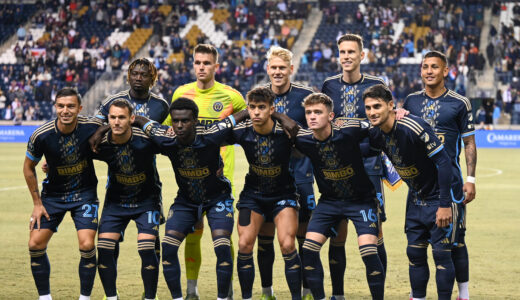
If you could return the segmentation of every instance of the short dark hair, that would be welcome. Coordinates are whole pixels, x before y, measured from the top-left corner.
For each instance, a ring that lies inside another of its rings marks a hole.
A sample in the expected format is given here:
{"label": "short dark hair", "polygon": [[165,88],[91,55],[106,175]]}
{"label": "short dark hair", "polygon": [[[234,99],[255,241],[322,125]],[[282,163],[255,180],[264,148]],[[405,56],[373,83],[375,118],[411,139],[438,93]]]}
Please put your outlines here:
{"label": "short dark hair", "polygon": [[143,65],[148,67],[148,70],[152,79],[149,88],[152,88],[155,84],[158,78],[158,75],[157,70],[154,64],[149,60],[145,58],[137,58],[130,64],[127,72],[128,80],[130,77],[130,75],[134,68],[139,65]]}
{"label": "short dark hair", "polygon": [[321,93],[312,93],[304,98],[303,103],[302,101],[302,106],[306,106],[318,104],[323,104],[331,111],[333,111],[334,106],[333,102],[331,98],[325,94]]}
{"label": "short dark hair", "polygon": [[76,96],[77,100],[79,105],[81,105],[82,100],[80,95],[76,88],[70,87],[64,87],[58,91],[55,97],[55,100],[59,99],[58,98],[70,96]]}
{"label": "short dark hair", "polygon": [[248,92],[246,95],[246,100],[247,98],[248,103],[253,102],[265,102],[269,104],[271,107],[274,103],[274,100],[276,97],[275,93],[268,87],[256,87]]}
{"label": "short dark hair", "polygon": [[357,34],[353,34],[350,33],[342,35],[338,40],[337,43],[338,47],[342,42],[347,41],[352,41],[357,43],[360,51],[363,51],[363,40],[361,36]]}
{"label": "short dark hair", "polygon": [[391,92],[389,88],[382,84],[378,84],[372,86],[365,90],[362,97],[363,101],[367,98],[380,99],[387,103],[388,103],[393,100],[393,97]]}
{"label": "short dark hair", "polygon": [[219,63],[218,62],[219,57],[217,49],[212,45],[210,44],[199,44],[194,48],[193,52],[193,56],[195,56],[196,53],[202,53],[211,54],[213,55],[215,59],[215,63]]}
{"label": "short dark hair", "polygon": [[448,64],[448,63],[446,55],[441,52],[437,51],[434,50],[429,52],[424,55],[423,60],[427,58],[434,57],[440,58],[444,63],[446,67]]}
{"label": "short dark hair", "polygon": [[127,100],[123,99],[117,99],[110,103],[109,110],[113,106],[121,108],[127,108],[131,117],[133,114],[133,108]]}
{"label": "short dark hair", "polygon": [[181,97],[180,97],[171,104],[169,109],[170,115],[173,110],[191,110],[193,118],[196,119],[198,118],[198,114],[199,110],[197,104],[192,100],[187,98]]}

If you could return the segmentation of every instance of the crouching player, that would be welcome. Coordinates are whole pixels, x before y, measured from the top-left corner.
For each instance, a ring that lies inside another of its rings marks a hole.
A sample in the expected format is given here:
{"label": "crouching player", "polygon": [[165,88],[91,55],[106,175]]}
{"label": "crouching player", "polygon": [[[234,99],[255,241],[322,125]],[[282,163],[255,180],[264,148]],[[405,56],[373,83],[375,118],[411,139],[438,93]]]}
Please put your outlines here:
{"label": "crouching player", "polygon": [[375,128],[370,131],[370,145],[384,151],[392,162],[401,177],[409,187],[407,205],[405,229],[408,242],[407,253],[409,260],[409,273],[413,299],[425,299],[429,272],[427,261],[427,250],[429,242],[433,249],[433,256],[436,266],[436,276],[438,299],[450,299],[455,277],[454,265],[451,259],[451,252],[456,228],[453,224],[453,219],[456,219],[450,194],[450,184],[452,179],[450,161],[443,145],[436,136],[432,128],[421,118],[411,115],[397,121],[393,110],[394,104],[390,90],[385,85],[375,85],[366,90],[363,95],[367,117]]}
{"label": "crouching player", "polygon": [[104,161],[108,164],[108,181],[104,205],[99,227],[98,246],[98,269],[107,300],[117,300],[116,281],[116,261],[114,255],[117,242],[131,220],[135,220],[138,230],[138,251],[142,261],[141,272],[145,292],[144,299],[155,299],[158,281],[159,265],[154,246],[158,233],[160,217],[161,197],[161,184],[155,163],[155,154],[159,152],[159,148],[138,128],[130,127],[134,119],[133,109],[129,102],[123,99],[117,99],[111,103],[108,112],[108,122],[111,129],[104,135],[95,158]]}
{"label": "crouching player", "polygon": [[309,222],[308,229],[303,247],[303,264],[308,284],[312,292],[314,299],[324,299],[323,270],[320,258],[320,250],[332,227],[342,220],[348,219],[352,221],[357,231],[359,249],[366,268],[366,276],[373,299],[384,299],[384,283],[385,279],[383,266],[377,252],[378,230],[378,219],[376,197],[376,192],[364,168],[360,141],[368,135],[369,124],[365,121],[349,120],[341,126],[336,126],[331,123],[334,117],[332,100],[326,94],[315,93],[306,97],[303,104],[309,130],[300,130],[296,138],[296,148],[310,158],[321,196],[317,206]]}
{"label": "crouching player", "polygon": [[[300,258],[295,247],[295,238],[298,227],[298,204],[294,179],[289,171],[289,159],[293,147],[291,141],[284,132],[280,122],[273,120],[275,93],[268,87],[257,87],[246,94],[250,119],[237,125],[233,130],[233,137],[232,142],[240,144],[243,148],[249,164],[249,171],[245,179],[245,185],[237,205],[239,212],[238,224],[239,244],[239,251],[237,259],[237,267],[243,299],[251,299],[255,272],[253,256],[253,249],[256,239],[261,227],[264,222],[274,222],[276,228],[281,251],[285,262],[285,276],[293,299],[301,300],[301,284],[302,272]],[[258,264],[268,263],[272,264],[271,260],[266,262],[259,259]]]}
{"label": "crouching player", "polygon": [[180,278],[181,273],[178,255],[178,249],[183,240],[205,213],[212,233],[213,244],[217,259],[217,277],[218,299],[226,299],[229,290],[233,267],[230,246],[230,236],[234,225],[233,212],[233,202],[230,183],[222,174],[222,160],[220,156],[220,146],[225,143],[236,121],[240,122],[248,115],[245,110],[214,124],[206,130],[197,132],[196,128],[198,113],[198,107],[192,100],[185,98],[179,98],[169,107],[174,134],[168,131],[169,126],[164,126],[139,116],[135,118],[135,124],[143,129],[146,134],[160,147],[161,153],[167,156],[171,161],[179,188],[177,196],[169,211],[165,229],[166,233],[162,243],[163,257],[162,261],[164,276],[171,293],[173,299],[182,299],[182,294]]}

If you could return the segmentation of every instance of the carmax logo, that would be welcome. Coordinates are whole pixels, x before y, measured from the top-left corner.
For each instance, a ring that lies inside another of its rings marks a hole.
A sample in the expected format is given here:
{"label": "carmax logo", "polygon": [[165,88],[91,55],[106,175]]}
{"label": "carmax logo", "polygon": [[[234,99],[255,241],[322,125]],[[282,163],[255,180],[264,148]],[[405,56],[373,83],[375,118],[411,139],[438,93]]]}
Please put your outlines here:
{"label": "carmax logo", "polygon": [[489,143],[502,142],[520,142],[520,134],[501,134],[489,133],[487,136],[487,140]]}

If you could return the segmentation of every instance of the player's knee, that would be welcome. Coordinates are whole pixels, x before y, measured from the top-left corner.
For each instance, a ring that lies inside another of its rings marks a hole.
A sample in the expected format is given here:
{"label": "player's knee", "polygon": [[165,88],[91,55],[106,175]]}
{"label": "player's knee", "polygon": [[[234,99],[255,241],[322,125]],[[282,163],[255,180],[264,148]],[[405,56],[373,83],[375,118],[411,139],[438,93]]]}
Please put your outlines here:
{"label": "player's knee", "polygon": [[248,236],[241,236],[239,239],[238,246],[239,244],[239,251],[242,253],[250,253],[253,251],[255,239],[254,238],[256,237]]}
{"label": "player's knee", "polygon": [[410,266],[422,266],[427,264],[427,244],[420,243],[418,244],[412,244],[408,245],[407,250],[407,254],[409,261]]}
{"label": "player's knee", "polygon": [[287,254],[291,253],[295,251],[295,246],[294,237],[290,236],[287,237],[280,241],[280,249],[282,253],[283,254]]}
{"label": "player's knee", "polygon": [[79,243],[79,249],[82,250],[89,250],[93,248],[94,248],[95,244],[94,240],[86,239],[85,240],[81,240]]}
{"label": "player's knee", "polygon": [[46,248],[47,246],[47,242],[41,240],[35,239],[30,239],[28,243],[28,246],[29,250],[42,250]]}

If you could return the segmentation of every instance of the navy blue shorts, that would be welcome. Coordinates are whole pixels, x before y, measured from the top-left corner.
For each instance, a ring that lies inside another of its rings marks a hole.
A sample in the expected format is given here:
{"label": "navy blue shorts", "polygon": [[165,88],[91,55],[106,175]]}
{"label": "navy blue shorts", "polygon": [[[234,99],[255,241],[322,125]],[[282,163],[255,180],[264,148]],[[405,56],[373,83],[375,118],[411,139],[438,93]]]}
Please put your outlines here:
{"label": "navy blue shorts", "polygon": [[104,206],[103,209],[100,221],[99,229],[99,233],[113,232],[114,233],[123,233],[131,220],[135,221],[139,233],[158,235],[161,216],[160,206],[158,205],[153,208],[149,207],[139,208],[129,208],[114,205],[110,206]]}
{"label": "navy blue shorts", "polygon": [[43,215],[40,224],[40,229],[49,229],[56,233],[59,225],[61,223],[67,211],[70,211],[76,228],[76,230],[87,229],[97,230],[98,226],[98,214],[99,202],[97,198],[82,200],[83,201],[65,202],[58,202],[56,198],[44,197],[46,198],[42,198],[42,203],[50,217],[49,222]]}
{"label": "navy blue shorts", "polygon": [[[435,248],[451,249],[456,235],[456,226],[453,226],[453,222],[448,227],[440,228],[435,224],[436,218],[436,213],[439,207],[439,201],[407,201],[406,217],[405,224],[405,232],[407,236],[408,244],[416,244],[428,242]],[[454,217],[456,217],[456,213],[453,205],[452,210]]]}
{"label": "navy blue shorts", "polygon": [[274,222],[275,217],[279,212],[287,207],[291,207],[297,210],[299,209],[299,205],[297,200],[293,199],[282,199],[270,201],[264,201],[249,197],[246,193],[242,192],[239,201],[236,206],[237,210],[245,209],[249,209],[263,216],[265,222]]}
{"label": "navy blue shorts", "polygon": [[460,244],[464,244],[465,242],[466,224],[466,215],[467,211],[466,209],[466,205],[462,203],[455,203],[456,210],[453,211],[457,214],[454,219],[456,219],[455,234],[455,240],[454,245]]}
{"label": "navy blue shorts", "polygon": [[223,200],[199,205],[183,202],[185,201],[176,201],[171,205],[166,222],[166,231],[172,230],[182,233],[186,235],[194,231],[194,225],[200,220],[202,220],[203,215],[206,215],[211,230],[225,230],[231,233],[234,225],[234,218],[233,199]]}
{"label": "navy blue shorts", "polygon": [[378,236],[379,231],[376,201],[362,202],[333,201],[320,199],[316,208],[313,213],[309,223],[307,231],[310,232],[316,232],[329,237],[332,229],[343,219],[351,220],[356,228],[357,235],[370,234]]}

